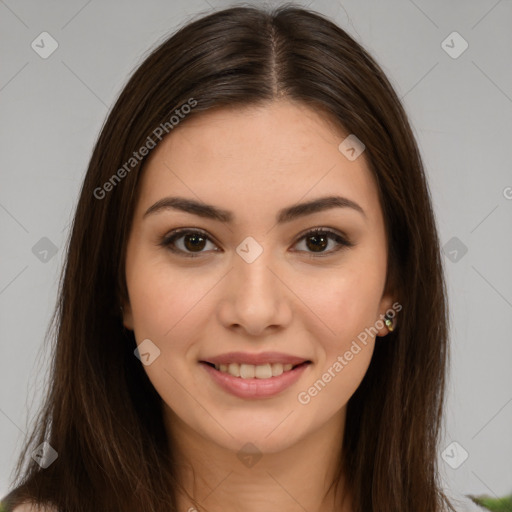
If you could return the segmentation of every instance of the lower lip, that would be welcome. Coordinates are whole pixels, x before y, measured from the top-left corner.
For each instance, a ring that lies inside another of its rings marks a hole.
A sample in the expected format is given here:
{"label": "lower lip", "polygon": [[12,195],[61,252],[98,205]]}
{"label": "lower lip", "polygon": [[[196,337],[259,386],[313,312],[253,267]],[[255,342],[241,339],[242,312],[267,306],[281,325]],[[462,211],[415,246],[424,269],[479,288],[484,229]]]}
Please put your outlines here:
{"label": "lower lip", "polygon": [[300,365],[293,369],[283,373],[279,376],[266,379],[259,379],[255,378],[247,379],[243,379],[218,370],[205,363],[200,363],[210,375],[215,382],[224,390],[240,398],[254,398],[266,398],[274,396],[280,393],[294,384],[300,377],[309,365],[308,363]]}

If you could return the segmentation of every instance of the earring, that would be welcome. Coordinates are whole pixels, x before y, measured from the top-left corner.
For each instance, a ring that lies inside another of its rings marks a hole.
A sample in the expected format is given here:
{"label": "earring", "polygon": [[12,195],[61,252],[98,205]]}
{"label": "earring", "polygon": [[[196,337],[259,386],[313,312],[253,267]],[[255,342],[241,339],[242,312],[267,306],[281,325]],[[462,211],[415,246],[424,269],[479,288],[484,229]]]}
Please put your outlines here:
{"label": "earring", "polygon": [[392,318],[385,315],[384,320],[384,322],[390,332],[393,332],[394,329],[393,322]]}

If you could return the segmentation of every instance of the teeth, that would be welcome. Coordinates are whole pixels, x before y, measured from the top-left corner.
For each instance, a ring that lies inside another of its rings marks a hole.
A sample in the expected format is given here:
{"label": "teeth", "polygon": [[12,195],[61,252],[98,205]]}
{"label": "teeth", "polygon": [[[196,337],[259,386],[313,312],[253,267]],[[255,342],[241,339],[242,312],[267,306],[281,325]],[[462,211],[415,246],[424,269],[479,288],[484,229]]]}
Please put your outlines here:
{"label": "teeth", "polygon": [[247,379],[251,378],[266,379],[279,376],[284,372],[291,370],[293,366],[292,364],[270,363],[262,365],[254,365],[246,364],[230,363],[229,365],[225,364],[215,365],[216,369],[236,377]]}
{"label": "teeth", "polygon": [[256,368],[254,365],[242,364],[240,366],[240,377],[245,379],[250,378],[255,378]]}
{"label": "teeth", "polygon": [[226,371],[232,375],[236,377],[240,377],[241,372],[240,369],[240,365],[235,363],[230,363]]}
{"label": "teeth", "polygon": [[271,364],[264,364],[266,365],[261,365],[255,366],[255,377],[261,379],[267,379],[271,377],[272,377],[272,368]]}
{"label": "teeth", "polygon": [[[285,370],[283,365],[281,364],[277,364],[277,363],[271,365],[272,371],[272,376],[276,377],[277,376],[281,375]],[[293,366],[291,365],[285,365],[288,366]]]}

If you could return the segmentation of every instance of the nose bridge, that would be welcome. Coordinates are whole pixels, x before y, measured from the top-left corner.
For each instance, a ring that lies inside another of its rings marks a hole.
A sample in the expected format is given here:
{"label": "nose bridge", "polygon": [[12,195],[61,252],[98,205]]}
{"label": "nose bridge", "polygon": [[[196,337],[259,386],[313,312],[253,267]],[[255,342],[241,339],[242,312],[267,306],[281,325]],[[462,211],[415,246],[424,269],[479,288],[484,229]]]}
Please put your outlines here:
{"label": "nose bridge", "polygon": [[255,334],[262,332],[266,327],[287,324],[290,318],[290,309],[286,293],[286,289],[276,276],[276,263],[274,259],[272,250],[268,247],[264,247],[253,238],[249,237],[238,246],[234,255],[232,270],[229,275],[229,282],[224,299],[221,314],[222,321],[226,326],[235,325],[241,326],[248,332]]}
{"label": "nose bridge", "polygon": [[237,248],[236,251],[234,274],[233,279],[241,281],[236,283],[239,299],[246,297],[256,302],[263,299],[267,301],[274,301],[278,298],[274,295],[279,292],[274,273],[269,269],[275,267],[272,257],[272,251],[270,247],[264,247],[253,238],[248,236]]}

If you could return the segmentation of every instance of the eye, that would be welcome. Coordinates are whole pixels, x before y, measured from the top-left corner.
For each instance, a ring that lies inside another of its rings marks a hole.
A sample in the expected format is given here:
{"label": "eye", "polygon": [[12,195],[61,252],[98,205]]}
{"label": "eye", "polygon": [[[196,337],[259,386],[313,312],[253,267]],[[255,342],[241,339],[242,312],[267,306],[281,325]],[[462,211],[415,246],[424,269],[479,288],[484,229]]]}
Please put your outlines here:
{"label": "eye", "polygon": [[[305,233],[294,245],[305,244],[306,250],[300,250],[297,252],[307,252],[310,257],[324,256],[332,254],[344,248],[353,247],[355,244],[351,242],[345,237],[336,232],[326,228],[316,228]],[[185,229],[178,229],[165,236],[159,244],[173,252],[188,257],[197,257],[204,253],[209,243],[214,247],[216,247],[209,236],[204,232],[199,230]],[[325,250],[331,241],[332,243],[330,250]],[[212,249],[218,253],[218,249]]]}
{"label": "eye", "polygon": [[[309,231],[300,238],[297,244],[304,243],[305,247],[312,251],[307,255],[311,257],[320,256],[324,256],[332,254],[344,248],[353,247],[355,244],[350,241],[336,232],[326,228],[316,228]],[[324,250],[329,246],[329,242],[333,242],[335,249]]]}
{"label": "eye", "polygon": [[198,230],[180,229],[172,232],[163,238],[159,245],[168,248],[171,252],[178,253],[186,257],[196,257],[200,255],[209,242],[214,245],[211,241],[209,236],[203,232]]}

